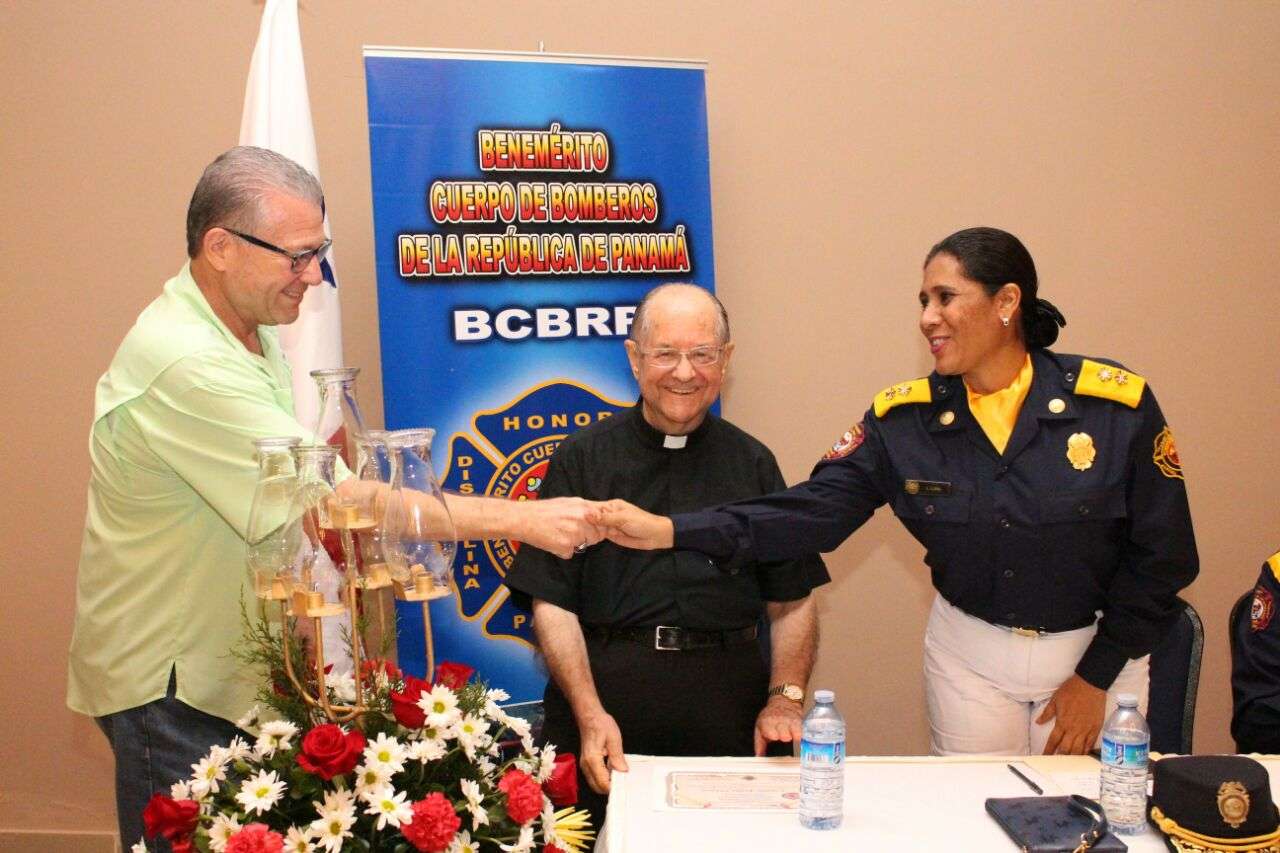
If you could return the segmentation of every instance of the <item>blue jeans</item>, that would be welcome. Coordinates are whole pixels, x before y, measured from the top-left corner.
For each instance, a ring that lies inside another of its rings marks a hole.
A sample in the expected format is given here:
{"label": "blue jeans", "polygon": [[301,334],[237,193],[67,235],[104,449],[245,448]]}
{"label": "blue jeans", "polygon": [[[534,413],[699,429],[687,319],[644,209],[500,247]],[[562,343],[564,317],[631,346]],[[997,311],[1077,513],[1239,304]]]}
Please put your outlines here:
{"label": "blue jeans", "polygon": [[[171,671],[167,696],[141,706],[97,718],[97,722],[109,741],[115,757],[116,802],[122,849],[127,850],[143,837],[143,812],[152,795],[157,792],[169,795],[172,783],[191,777],[191,766],[207,755],[212,745],[228,745],[234,736],[242,733],[230,722],[194,709],[176,699],[176,671]],[[150,850],[168,851],[170,847],[162,838],[147,843]]]}

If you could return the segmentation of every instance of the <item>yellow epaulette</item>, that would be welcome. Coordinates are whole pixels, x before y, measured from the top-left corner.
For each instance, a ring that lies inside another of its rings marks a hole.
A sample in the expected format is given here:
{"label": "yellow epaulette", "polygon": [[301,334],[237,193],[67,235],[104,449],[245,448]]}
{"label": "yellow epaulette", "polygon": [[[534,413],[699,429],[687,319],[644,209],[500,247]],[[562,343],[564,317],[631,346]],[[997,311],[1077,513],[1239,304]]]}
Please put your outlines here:
{"label": "yellow epaulette", "polygon": [[1280,552],[1275,553],[1267,560],[1267,564],[1271,569],[1277,581],[1280,581]]}
{"label": "yellow epaulette", "polygon": [[1134,408],[1138,407],[1146,382],[1145,378],[1126,370],[1083,358],[1074,389],[1075,394],[1091,396],[1112,400]]}
{"label": "yellow epaulette", "polygon": [[874,413],[880,419],[889,411],[896,406],[908,403],[931,403],[931,392],[927,378],[919,378],[890,386],[876,395],[874,401]]}

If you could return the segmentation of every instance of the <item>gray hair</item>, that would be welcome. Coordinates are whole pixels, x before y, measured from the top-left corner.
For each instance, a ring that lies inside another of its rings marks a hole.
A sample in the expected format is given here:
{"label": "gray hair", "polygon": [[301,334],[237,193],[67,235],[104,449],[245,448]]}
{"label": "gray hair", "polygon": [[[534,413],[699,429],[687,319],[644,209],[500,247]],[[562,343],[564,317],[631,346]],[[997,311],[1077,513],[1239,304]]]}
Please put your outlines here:
{"label": "gray hair", "polygon": [[232,227],[251,233],[259,225],[262,197],[269,191],[276,191],[310,202],[323,209],[323,193],[317,178],[299,164],[271,150],[252,146],[238,146],[221,154],[204,171],[189,202],[186,225],[187,252],[190,258],[196,258],[207,230],[216,227]]}
{"label": "gray hair", "polygon": [[718,344],[722,346],[730,342],[730,329],[727,311],[719,299],[709,290],[691,283],[679,282],[661,284],[649,291],[637,306],[629,332],[629,338],[639,344],[647,335],[649,331],[648,309],[652,300],[659,295],[674,289],[694,290],[706,297],[716,309],[716,326],[715,330]]}

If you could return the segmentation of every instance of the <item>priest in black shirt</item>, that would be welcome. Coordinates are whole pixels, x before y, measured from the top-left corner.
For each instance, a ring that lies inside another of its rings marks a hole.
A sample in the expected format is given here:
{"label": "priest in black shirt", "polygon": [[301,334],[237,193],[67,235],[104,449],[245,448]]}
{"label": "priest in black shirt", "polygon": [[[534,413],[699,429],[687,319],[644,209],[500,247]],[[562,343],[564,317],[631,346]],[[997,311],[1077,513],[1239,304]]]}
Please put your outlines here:
{"label": "priest in black shirt", "polygon": [[[804,693],[817,645],[816,609],[809,590],[830,580],[818,555],[791,562],[719,566],[695,551],[630,551],[605,540],[566,560],[525,544],[505,580],[519,602],[532,602],[534,631],[552,677],[546,689],[544,738],[561,750],[579,753],[583,805],[592,809],[597,827],[603,822],[610,770],[627,770],[623,752],[658,755],[762,755],[769,741],[799,741]],[[673,283],[652,290],[638,307],[626,349],[642,395],[639,405],[569,436],[553,456],[539,497],[575,496],[598,500],[622,498],[653,513],[669,514],[769,493],[786,486],[772,454],[761,442],[708,411],[717,397],[733,350],[724,306],[704,288]],[[760,615],[768,611],[772,662],[766,667],[756,636]]]}

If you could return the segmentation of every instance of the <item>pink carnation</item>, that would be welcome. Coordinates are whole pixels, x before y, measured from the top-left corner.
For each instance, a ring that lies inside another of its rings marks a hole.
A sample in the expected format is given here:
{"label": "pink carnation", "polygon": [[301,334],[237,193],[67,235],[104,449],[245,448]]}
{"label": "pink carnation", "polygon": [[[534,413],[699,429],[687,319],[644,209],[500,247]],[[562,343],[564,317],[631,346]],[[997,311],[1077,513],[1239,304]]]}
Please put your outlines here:
{"label": "pink carnation", "polygon": [[442,793],[436,792],[412,804],[413,817],[411,821],[400,825],[400,833],[419,850],[425,853],[436,853],[445,849],[453,839],[461,823],[451,803]]}
{"label": "pink carnation", "polygon": [[512,768],[500,780],[497,787],[507,795],[507,813],[511,820],[520,825],[527,823],[542,812],[543,804],[543,793],[541,787],[528,773]]}
{"label": "pink carnation", "polygon": [[259,823],[252,823],[245,826],[230,836],[225,849],[227,853],[283,853],[284,838],[278,833],[271,830],[267,825]]}

